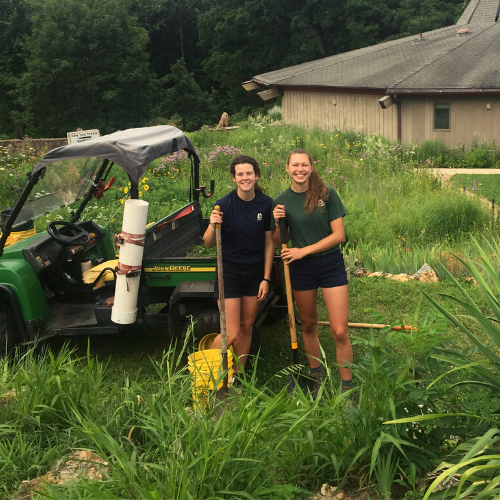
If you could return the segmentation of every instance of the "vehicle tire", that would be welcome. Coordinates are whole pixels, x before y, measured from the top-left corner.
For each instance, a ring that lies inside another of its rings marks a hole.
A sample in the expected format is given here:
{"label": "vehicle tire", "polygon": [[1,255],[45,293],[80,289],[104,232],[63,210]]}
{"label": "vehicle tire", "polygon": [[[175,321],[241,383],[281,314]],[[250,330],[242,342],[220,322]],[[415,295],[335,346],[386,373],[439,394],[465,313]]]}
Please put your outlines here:
{"label": "vehicle tire", "polygon": [[[216,309],[207,309],[198,313],[193,316],[193,329],[188,342],[188,346],[194,346],[195,351],[200,350],[209,349],[216,335],[220,334],[220,320],[219,311]],[[256,354],[260,346],[260,338],[255,329],[255,327],[252,334],[252,343],[250,349],[250,354]],[[182,332],[182,340],[184,341],[188,332],[191,327],[191,322],[189,322]]]}
{"label": "vehicle tire", "polygon": [[192,321],[193,326],[191,333],[191,321],[186,325],[182,333],[182,340],[184,341],[189,332],[188,346],[194,346],[195,352],[199,347],[200,341],[204,344],[204,348],[211,348],[207,344],[211,335],[215,334],[216,335],[220,333],[220,319],[218,310],[214,309],[206,309],[194,315]]}
{"label": "vehicle tire", "polygon": [[0,357],[16,345],[18,339],[18,335],[13,314],[9,304],[5,302],[0,302]]}

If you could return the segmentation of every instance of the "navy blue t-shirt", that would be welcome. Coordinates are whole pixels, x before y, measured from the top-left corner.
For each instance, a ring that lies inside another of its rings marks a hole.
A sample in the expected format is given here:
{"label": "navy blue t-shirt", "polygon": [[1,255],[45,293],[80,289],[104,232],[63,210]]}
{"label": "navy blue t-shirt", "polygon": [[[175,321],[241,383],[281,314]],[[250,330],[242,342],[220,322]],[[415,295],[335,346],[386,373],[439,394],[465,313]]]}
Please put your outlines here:
{"label": "navy blue t-shirt", "polygon": [[271,230],[272,205],[272,198],[257,191],[254,198],[250,201],[245,201],[238,197],[237,191],[234,190],[216,202],[223,213],[223,222],[221,226],[222,252],[223,260],[235,263],[248,264],[254,264],[264,261],[265,237],[265,232]]}

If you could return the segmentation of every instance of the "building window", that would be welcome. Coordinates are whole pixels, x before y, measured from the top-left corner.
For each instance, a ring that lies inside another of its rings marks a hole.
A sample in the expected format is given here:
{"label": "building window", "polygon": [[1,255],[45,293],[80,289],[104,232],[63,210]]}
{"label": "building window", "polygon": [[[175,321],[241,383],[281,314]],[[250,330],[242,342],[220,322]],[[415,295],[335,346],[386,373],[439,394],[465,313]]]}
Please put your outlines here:
{"label": "building window", "polygon": [[450,104],[434,104],[434,130],[450,130]]}

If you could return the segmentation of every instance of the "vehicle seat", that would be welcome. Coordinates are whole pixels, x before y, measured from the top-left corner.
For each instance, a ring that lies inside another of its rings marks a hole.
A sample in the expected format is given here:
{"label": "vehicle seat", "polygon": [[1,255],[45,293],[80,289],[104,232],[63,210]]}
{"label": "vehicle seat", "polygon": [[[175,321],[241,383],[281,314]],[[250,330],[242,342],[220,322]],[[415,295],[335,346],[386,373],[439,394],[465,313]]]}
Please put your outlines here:
{"label": "vehicle seat", "polygon": [[83,273],[82,277],[84,284],[91,284],[95,282],[93,287],[94,290],[104,287],[106,281],[115,281],[115,275],[110,269],[106,270],[96,283],[96,280],[104,269],[108,268],[115,269],[118,265],[118,259],[115,260],[109,260],[91,268]]}

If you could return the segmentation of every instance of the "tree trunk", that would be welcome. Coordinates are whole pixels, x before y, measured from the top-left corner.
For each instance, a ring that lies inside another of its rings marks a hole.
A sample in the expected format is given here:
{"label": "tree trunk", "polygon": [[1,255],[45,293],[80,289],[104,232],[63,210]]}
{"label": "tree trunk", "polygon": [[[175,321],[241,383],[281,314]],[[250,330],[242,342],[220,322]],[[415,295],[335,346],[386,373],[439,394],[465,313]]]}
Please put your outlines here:
{"label": "tree trunk", "polygon": [[17,124],[16,122],[15,127],[14,135],[16,139],[20,139],[22,140],[25,134],[25,129],[26,125],[18,123]]}
{"label": "tree trunk", "polygon": [[319,47],[321,53],[323,57],[327,57],[329,54],[328,49],[327,51],[326,45],[325,38],[322,30],[320,26],[316,25],[313,23],[311,23],[311,26],[314,32],[315,37]]}

